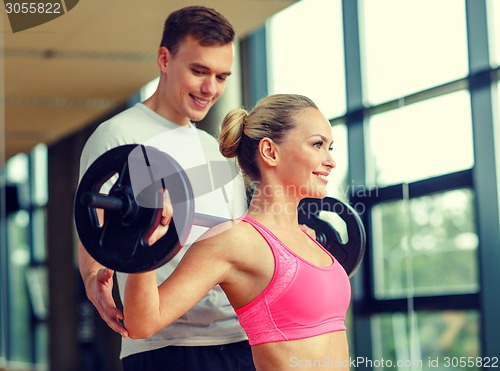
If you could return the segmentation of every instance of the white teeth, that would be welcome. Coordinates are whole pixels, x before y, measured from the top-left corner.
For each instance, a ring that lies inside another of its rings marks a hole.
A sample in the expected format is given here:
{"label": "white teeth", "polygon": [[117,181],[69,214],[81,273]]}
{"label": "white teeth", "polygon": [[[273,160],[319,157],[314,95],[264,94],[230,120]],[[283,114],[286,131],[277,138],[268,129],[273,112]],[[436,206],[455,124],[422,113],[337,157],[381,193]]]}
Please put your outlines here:
{"label": "white teeth", "polygon": [[201,104],[205,105],[206,103],[207,105],[208,101],[205,101],[193,96],[193,99]]}

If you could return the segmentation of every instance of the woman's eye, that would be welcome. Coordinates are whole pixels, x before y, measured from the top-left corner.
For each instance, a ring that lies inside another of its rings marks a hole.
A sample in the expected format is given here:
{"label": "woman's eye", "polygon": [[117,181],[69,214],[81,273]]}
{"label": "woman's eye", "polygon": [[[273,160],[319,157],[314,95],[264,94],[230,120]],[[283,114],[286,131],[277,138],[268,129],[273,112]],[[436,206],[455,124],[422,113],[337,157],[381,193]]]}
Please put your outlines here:
{"label": "woman's eye", "polygon": [[323,141],[319,141],[315,143],[314,142],[314,147],[318,148],[320,149],[323,145]]}

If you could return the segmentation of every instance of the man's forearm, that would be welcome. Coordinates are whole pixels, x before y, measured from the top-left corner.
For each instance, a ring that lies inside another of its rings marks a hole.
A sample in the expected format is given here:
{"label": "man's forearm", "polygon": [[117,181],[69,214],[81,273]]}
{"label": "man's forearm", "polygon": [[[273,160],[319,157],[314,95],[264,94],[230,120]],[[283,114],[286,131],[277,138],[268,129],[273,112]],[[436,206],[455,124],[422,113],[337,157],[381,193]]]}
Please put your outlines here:
{"label": "man's forearm", "polygon": [[80,240],[78,242],[78,260],[79,270],[87,292],[88,290],[88,286],[90,282],[97,274],[98,270],[105,268],[92,257],[87,251],[84,247]]}
{"label": "man's forearm", "polygon": [[[94,259],[87,251],[81,241],[79,239],[78,244],[78,263],[81,276],[84,283],[87,294],[89,294],[89,285],[91,281],[97,274],[100,269],[104,269],[105,267]],[[104,218],[103,211],[100,209],[96,210],[96,211],[99,222],[103,223],[102,222]]]}

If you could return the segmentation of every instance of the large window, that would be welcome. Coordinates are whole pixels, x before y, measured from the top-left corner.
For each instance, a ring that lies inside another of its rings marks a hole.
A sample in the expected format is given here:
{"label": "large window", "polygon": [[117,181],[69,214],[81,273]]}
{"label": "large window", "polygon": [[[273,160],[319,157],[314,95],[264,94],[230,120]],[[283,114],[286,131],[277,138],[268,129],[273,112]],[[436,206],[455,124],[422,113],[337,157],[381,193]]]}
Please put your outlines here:
{"label": "large window", "polygon": [[[347,129],[341,117],[345,114],[346,104],[341,0],[301,0],[270,19],[267,30],[268,80],[268,94],[283,93],[295,93],[305,95],[311,98],[322,112],[332,123],[332,135],[334,142],[332,155],[337,166],[330,175],[327,191],[328,196],[348,202],[350,194],[348,178],[348,152]],[[344,241],[347,241],[346,225],[336,215],[323,210],[319,215],[321,219],[328,222],[337,229]]]}
{"label": "large window", "polygon": [[375,1],[365,0],[360,2],[362,50],[364,55],[363,66],[366,98],[371,105],[394,99],[467,76],[467,55],[465,11],[464,2],[459,0],[421,0],[417,1],[401,0],[385,0]]}
{"label": "large window", "polygon": [[340,0],[301,0],[273,17],[269,22],[268,35],[268,55],[269,93],[299,93],[307,96],[313,100],[327,117],[336,117],[345,113],[345,79],[343,57],[341,4]]}
{"label": "large window", "polygon": [[473,157],[472,129],[470,107],[470,97],[467,91],[461,91],[441,96],[371,116],[369,120],[369,134],[367,138],[371,148],[368,165],[374,171],[369,178],[370,182],[378,186],[384,186],[404,182],[408,182],[471,168],[474,162]]}
{"label": "large window", "polygon": [[[492,249],[499,249],[491,242],[499,232],[499,226],[490,227],[489,212],[497,207],[499,168],[490,158],[496,157],[492,142],[498,143],[498,124],[493,128],[492,116],[498,121],[500,114],[498,92],[500,56],[500,5],[494,0],[481,1],[461,0],[379,0],[337,1],[301,0],[273,17],[267,24],[267,41],[268,93],[291,92],[309,95],[331,121],[335,143],[334,157],[337,162],[328,194],[364,206],[362,215],[369,243],[363,266],[353,279],[353,300],[351,353],[373,361],[383,359],[393,361],[393,367],[371,364],[359,369],[433,369],[443,366],[443,357],[475,357],[490,353],[499,344],[489,326],[498,322],[487,296],[492,294],[493,286],[485,277],[494,277],[494,272],[485,270]],[[488,177],[496,187],[484,187]],[[398,359],[416,363],[396,365]],[[330,215],[321,216],[330,222],[337,228]],[[450,364],[449,369],[462,369],[461,365]],[[485,49],[484,34],[490,38]],[[481,369],[475,364],[467,369]]]}
{"label": "large window", "polygon": [[10,190],[7,199],[6,213],[1,221],[6,234],[1,247],[6,252],[2,255],[6,260],[0,280],[0,287],[7,304],[2,306],[2,317],[5,319],[3,333],[5,340],[5,357],[9,364],[34,364],[42,366],[48,365],[48,330],[47,326],[48,302],[47,291],[48,287],[47,272],[44,265],[46,257],[46,223],[45,206],[47,202],[47,155],[45,146],[37,145],[29,155],[21,153],[11,158],[7,163],[5,169],[5,178]]}
{"label": "large window", "polygon": [[375,297],[380,298],[396,298],[417,295],[442,295],[451,293],[478,292],[478,267],[477,256],[478,238],[476,232],[472,192],[468,189],[461,189],[407,200],[380,203],[372,208],[372,234],[374,250],[374,259]]}
{"label": "large window", "polygon": [[430,369],[429,360],[440,357],[477,356],[481,355],[479,310],[458,311],[464,307],[460,300],[477,303],[480,289],[478,252],[479,242],[472,171],[475,165],[471,100],[467,78],[469,67],[467,37],[466,5],[464,1],[448,0],[437,2],[426,0],[417,2],[390,0],[373,1],[359,1],[360,47],[360,70],[364,72],[362,83],[367,110],[365,115],[366,183],[377,189],[375,196],[367,200],[369,210],[368,227],[371,243],[369,287],[365,287],[365,298],[373,304],[375,316],[371,319],[372,357],[386,357],[394,361],[405,359],[424,363],[418,369]]}
{"label": "large window", "polygon": [[347,148],[347,134],[344,121],[335,119],[345,114],[346,107],[341,2],[337,0],[302,0],[287,8],[270,19],[268,26],[267,52],[268,56],[268,94],[283,93],[296,93],[308,96],[317,104],[319,108],[333,124],[332,129],[332,134],[334,141],[334,150],[332,154],[337,165],[330,178],[328,189],[328,194],[343,200],[349,200],[349,194],[347,176],[348,169]]}
{"label": "large window", "polygon": [[[8,309],[9,317],[7,333],[8,337],[10,354],[9,358],[13,361],[30,361],[30,347],[26,345],[26,341],[30,336],[30,306],[26,282],[25,278],[29,264],[30,251],[29,214],[26,210],[18,210],[11,213],[6,220],[8,240],[7,246],[8,258],[9,263],[7,267],[8,271],[8,282],[6,286],[8,294]],[[10,183],[16,186],[18,198],[26,198],[27,194],[23,192],[28,184],[28,157],[22,153],[12,158],[7,165],[7,172],[6,176]]]}
{"label": "large window", "polygon": [[489,34],[491,35],[489,44],[491,52],[491,61],[494,66],[500,66],[500,3],[495,0],[487,0],[488,12],[488,20]]}
{"label": "large window", "polygon": [[372,329],[374,349],[374,358],[365,360],[365,364],[371,361],[374,369],[387,370],[482,370],[481,363],[484,359],[479,357],[480,343],[478,327],[478,313],[474,311],[443,311],[441,312],[419,312],[409,316],[402,313],[397,313],[377,315],[372,319]]}

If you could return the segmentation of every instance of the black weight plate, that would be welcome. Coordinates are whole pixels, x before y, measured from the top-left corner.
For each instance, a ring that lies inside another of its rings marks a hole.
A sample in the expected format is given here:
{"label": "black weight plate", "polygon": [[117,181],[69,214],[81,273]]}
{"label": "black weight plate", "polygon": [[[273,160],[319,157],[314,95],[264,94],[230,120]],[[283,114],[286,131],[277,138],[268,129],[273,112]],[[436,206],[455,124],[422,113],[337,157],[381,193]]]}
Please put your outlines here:
{"label": "black weight plate", "polygon": [[[178,231],[181,236],[188,235],[194,213],[193,197],[189,182],[178,163],[168,155],[153,148],[131,144],[114,148],[101,155],[87,170],[81,180],[75,196],[74,207],[75,224],[80,239],[91,256],[101,264],[114,270],[128,273],[139,272],[155,269],[169,261],[180,249]],[[162,212],[162,197],[159,191],[163,184],[157,177],[150,178],[150,185],[144,189],[154,196],[154,201],[149,201],[148,207],[141,206],[137,203],[132,190],[131,181],[135,173],[129,171],[129,160],[131,152],[138,149],[153,153],[151,164],[144,161],[144,166],[161,164],[177,174],[176,187],[182,185],[182,191],[170,192],[175,216],[166,235],[150,247],[147,243],[147,235],[158,222]],[[119,175],[108,196],[120,198],[133,205],[132,212],[112,211],[105,210],[104,223],[100,226],[95,208],[87,206],[82,200],[87,192],[99,193],[101,186],[114,175]],[[175,197],[182,199],[179,203]]]}
{"label": "black weight plate", "polygon": [[[364,256],[366,243],[366,236],[364,227],[358,213],[349,205],[337,199],[329,197],[321,199],[306,199],[302,200],[298,207],[300,224],[305,224],[316,231],[316,240],[329,251],[344,268],[349,277],[353,275],[360,264]],[[342,242],[338,232],[328,223],[319,218],[320,211],[327,211],[335,213],[345,222],[347,231],[348,239],[347,244]]]}
{"label": "black weight plate", "polygon": [[[168,189],[173,208],[173,221],[175,226],[178,239],[182,246],[187,238],[193,224],[194,212],[194,194],[190,180],[185,171],[177,161],[166,153],[150,146],[138,146],[132,150],[128,158],[130,177],[134,198],[139,206],[148,208],[149,207],[155,208],[158,194],[158,188],[164,188]],[[144,179],[149,180],[144,183]]]}

